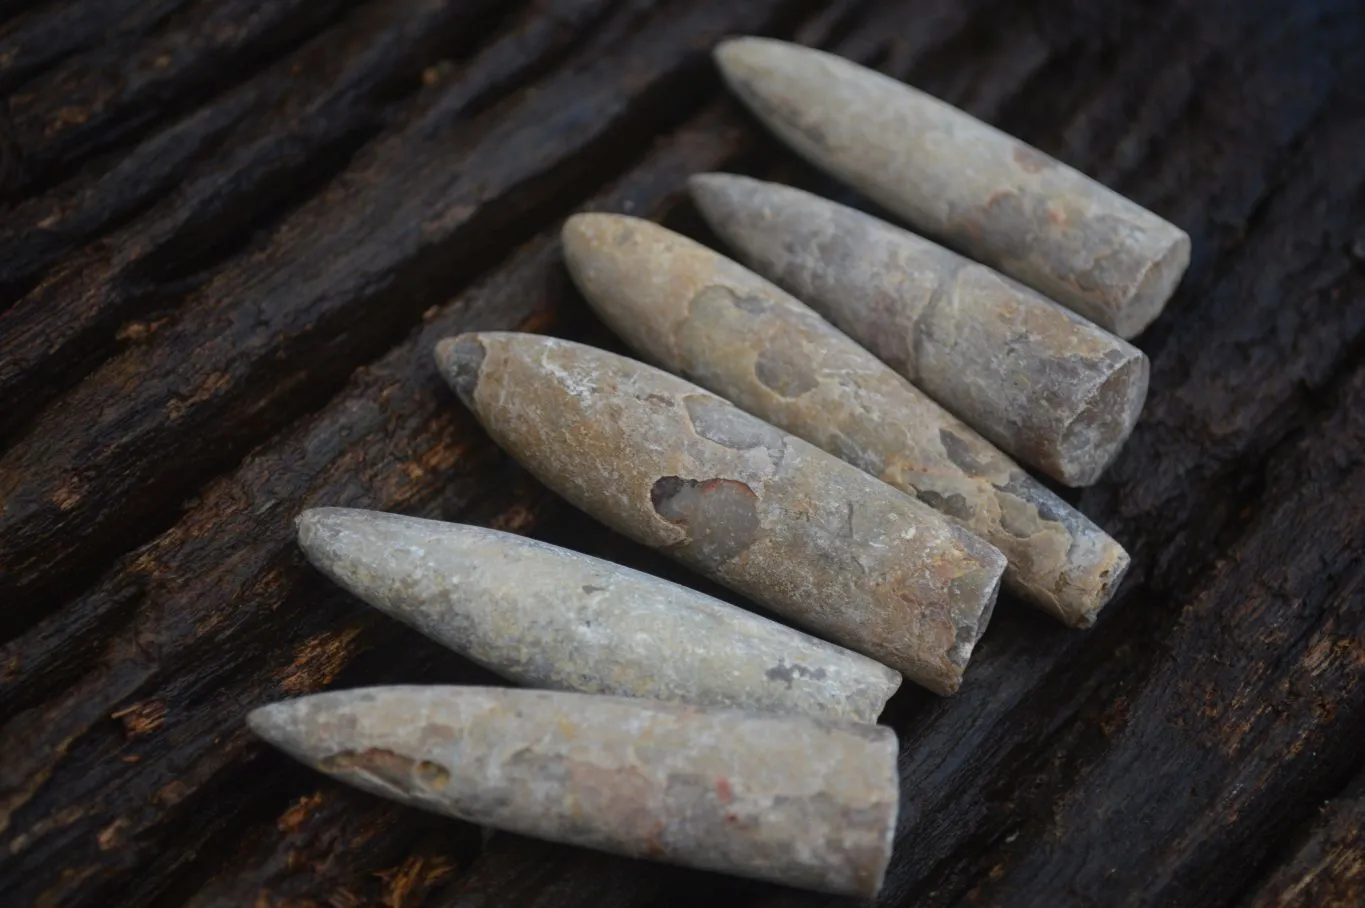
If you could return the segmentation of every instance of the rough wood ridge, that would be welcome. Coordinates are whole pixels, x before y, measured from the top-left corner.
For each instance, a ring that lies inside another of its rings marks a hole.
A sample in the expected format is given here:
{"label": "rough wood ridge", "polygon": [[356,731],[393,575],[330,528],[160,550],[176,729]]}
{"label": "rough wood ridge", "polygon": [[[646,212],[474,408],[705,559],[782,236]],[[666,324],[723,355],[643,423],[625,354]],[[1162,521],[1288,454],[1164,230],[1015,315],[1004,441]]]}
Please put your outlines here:
{"label": "rough wood ridge", "polygon": [[1350,905],[1359,901],[1365,687],[1365,69],[1365,11],[1356,0],[1155,0],[1141,4],[983,0],[541,0],[519,3],[185,0],[30,0],[0,5],[0,185],[0,833],[0,904],[554,906],[834,904],[814,895],[548,845],[414,812],[318,777],[254,740],[241,720],[252,706],[329,687],[387,683],[493,683],[496,679],[347,596],[306,564],[293,539],[292,519],[306,506],[367,507],[520,531],[735,598],[606,531],[549,494],[501,454],[437,376],[430,351],[440,338],[472,330],[535,330],[621,349],[573,291],[555,240],[564,215],[583,208],[631,213],[707,238],[682,197],[689,174],[722,169],[795,184],[858,206],[862,202],[787,155],[722,89],[707,52],[723,35],[754,32],[813,43],[913,82],[1111,186],[1191,233],[1195,258],[1180,292],[1136,344],[1152,359],[1149,402],[1127,447],[1097,486],[1066,496],[1133,554],[1128,581],[1091,632],[1069,632],[1004,596],[954,699],[905,688],[885,715],[901,739],[899,829],[882,905]]}

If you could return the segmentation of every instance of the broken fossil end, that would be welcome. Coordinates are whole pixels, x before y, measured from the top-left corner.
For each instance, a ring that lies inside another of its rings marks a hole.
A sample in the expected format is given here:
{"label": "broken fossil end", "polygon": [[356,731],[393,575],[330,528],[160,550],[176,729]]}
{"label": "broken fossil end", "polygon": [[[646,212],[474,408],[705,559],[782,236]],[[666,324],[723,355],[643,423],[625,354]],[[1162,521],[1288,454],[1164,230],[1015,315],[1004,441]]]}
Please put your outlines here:
{"label": "broken fossil end", "polygon": [[442,340],[436,345],[434,353],[439,369],[447,382],[466,405],[472,407],[473,398],[478,385],[480,372],[486,353],[486,349],[478,334],[465,334]]}
{"label": "broken fossil end", "polygon": [[572,261],[575,257],[575,253],[596,242],[601,233],[619,221],[637,221],[633,217],[600,212],[581,212],[570,216],[561,228],[561,238],[565,248],[566,257]]}

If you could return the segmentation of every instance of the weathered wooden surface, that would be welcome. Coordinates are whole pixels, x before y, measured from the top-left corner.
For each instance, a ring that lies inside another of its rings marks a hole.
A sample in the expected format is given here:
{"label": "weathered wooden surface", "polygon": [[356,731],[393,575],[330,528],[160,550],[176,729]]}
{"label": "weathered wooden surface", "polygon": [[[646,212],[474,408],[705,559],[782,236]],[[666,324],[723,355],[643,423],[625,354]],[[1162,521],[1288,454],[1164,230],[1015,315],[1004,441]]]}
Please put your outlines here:
{"label": "weathered wooden surface", "polygon": [[1004,599],[957,696],[945,701],[907,688],[886,713],[902,739],[902,821],[883,905],[1356,905],[1362,896],[1360,772],[1365,771],[1365,209],[1365,9],[1357,0],[1151,0],[1129,3],[962,0],[541,0],[537,2],[67,0],[0,5],[0,177],[6,197],[0,258],[0,905],[692,905],[723,898],[760,906],[834,904],[820,897],[552,846],[419,814],[327,782],[249,738],[240,718],[257,703],[326,686],[490,678],[345,596],[308,568],[292,542],[291,517],[307,505],[353,505],[477,522],[547,538],[700,586],[695,577],[605,532],[548,494],[498,452],[437,378],[429,349],[454,331],[520,327],[615,346],[570,287],[553,236],[567,211],[593,206],[696,226],[680,195],[693,171],[733,168],[854,199],[794,162],[721,93],[705,52],[721,34],[751,31],[798,38],[870,63],[957,103],[1112,185],[1190,231],[1196,255],[1182,291],[1139,343],[1154,361],[1150,403],[1128,447],[1100,485],[1070,498],[1134,553],[1131,579],[1092,632],[1069,632]]}

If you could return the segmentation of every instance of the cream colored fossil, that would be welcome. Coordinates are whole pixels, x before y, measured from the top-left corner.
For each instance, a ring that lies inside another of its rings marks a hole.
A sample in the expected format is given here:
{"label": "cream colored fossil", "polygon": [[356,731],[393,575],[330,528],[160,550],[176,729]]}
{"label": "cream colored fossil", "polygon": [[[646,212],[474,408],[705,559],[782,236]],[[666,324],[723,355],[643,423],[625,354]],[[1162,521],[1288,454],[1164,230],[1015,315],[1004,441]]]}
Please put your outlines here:
{"label": "cream colored fossil", "polygon": [[530,334],[481,333],[443,341],[435,352],[444,375],[493,438],[547,486],[611,527],[735,589],[816,634],[877,659],[917,683],[944,695],[957,689],[973,648],[989,619],[1006,561],[1001,553],[924,504],[811,445],[777,429],[695,385],[644,364],[580,344]]}
{"label": "cream colored fossil", "polygon": [[805,717],[702,708],[642,699],[489,687],[388,687],[324,693],[258,708],[247,719],[254,732],[308,765],[380,796],[480,824],[559,842],[836,893],[870,897],[879,890],[890,855],[898,805],[895,734],[887,727]]}

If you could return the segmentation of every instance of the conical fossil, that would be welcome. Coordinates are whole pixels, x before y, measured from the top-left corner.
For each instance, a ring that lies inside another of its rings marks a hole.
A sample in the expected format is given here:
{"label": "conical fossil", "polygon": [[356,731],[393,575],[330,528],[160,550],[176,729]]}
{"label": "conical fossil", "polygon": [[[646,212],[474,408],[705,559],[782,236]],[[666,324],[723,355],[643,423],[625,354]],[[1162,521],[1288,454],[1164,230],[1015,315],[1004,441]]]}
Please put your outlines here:
{"label": "conical fossil", "polygon": [[299,543],[313,564],[353,594],[500,675],[532,687],[643,697],[701,705],[814,715],[874,722],[900,683],[900,675],[874,661],[687,588],[606,561],[519,536],[484,528],[361,510],[324,508],[304,512],[298,520]]}
{"label": "conical fossil", "polygon": [[1131,433],[1145,400],[1150,366],[1142,351],[1027,288],[942,247],[865,214],[793,188],[727,174],[703,174],[690,179],[691,194],[712,228],[740,252],[740,259],[806,303],[1008,453],[1071,486],[1096,482]]}
{"label": "conical fossil", "polygon": [[708,248],[653,223],[619,215],[589,214],[573,217],[564,228],[565,255],[575,280],[600,316],[645,357],[696,382],[752,413],[920,498],[1004,552],[1010,562],[1004,579],[1011,590],[1072,626],[1088,626],[1115,589],[1130,559],[1115,541],[882,362],[778,287]]}
{"label": "conical fossil", "polygon": [[877,659],[937,693],[953,693],[993,607],[1005,560],[1000,552],[913,498],[687,382],[639,362],[579,344],[528,334],[482,333],[441,342],[436,352],[443,374],[497,442],[551,489],[613,528],[737,590],[817,634]]}
{"label": "conical fossil", "polygon": [[262,707],[247,718],[253,731],[303,762],[370,792],[463,820],[559,842],[836,893],[870,897],[879,889],[890,855],[898,803],[895,736],[889,728],[805,717],[698,708],[649,700],[518,689],[443,687],[388,687],[326,693]]}
{"label": "conical fossil", "polygon": [[1180,280],[1189,261],[1190,240],[1182,230],[1077,171],[952,106],[876,72],[827,53],[772,39],[741,38],[722,42],[714,53],[728,85],[771,130],[800,154],[900,216],[920,232],[945,241],[1052,298],[1126,339],[1142,331],[1161,311]]}

